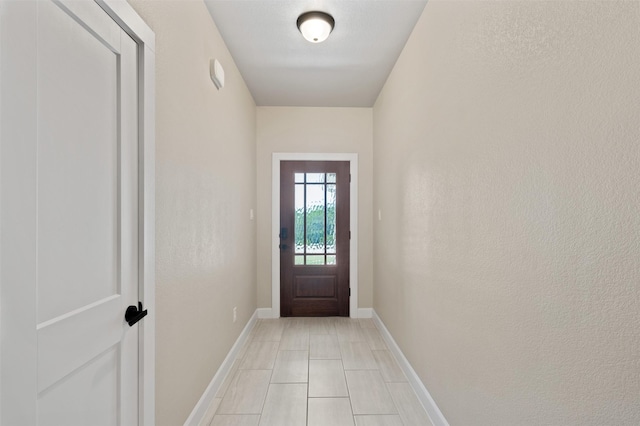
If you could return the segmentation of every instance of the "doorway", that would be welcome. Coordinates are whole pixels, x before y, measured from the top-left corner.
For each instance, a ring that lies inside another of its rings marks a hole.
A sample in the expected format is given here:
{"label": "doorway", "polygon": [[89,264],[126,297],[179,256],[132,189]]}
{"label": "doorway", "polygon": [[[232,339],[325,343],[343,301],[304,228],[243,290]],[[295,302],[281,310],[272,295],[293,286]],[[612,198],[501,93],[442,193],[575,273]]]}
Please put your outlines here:
{"label": "doorway", "polygon": [[280,250],[281,316],[349,316],[349,256],[350,222],[349,211],[350,204],[349,161],[283,161],[280,166]]}
{"label": "doorway", "polygon": [[280,166],[283,161],[345,161],[349,163],[350,174],[351,178],[349,196],[349,221],[351,236],[349,243],[349,286],[351,294],[349,301],[349,316],[356,319],[359,315],[358,302],[358,178],[358,154],[354,153],[273,153],[272,158],[271,222],[271,283],[271,308],[262,309],[259,314],[261,318],[279,318],[281,313],[281,294],[280,234],[280,212],[281,208],[280,201]]}

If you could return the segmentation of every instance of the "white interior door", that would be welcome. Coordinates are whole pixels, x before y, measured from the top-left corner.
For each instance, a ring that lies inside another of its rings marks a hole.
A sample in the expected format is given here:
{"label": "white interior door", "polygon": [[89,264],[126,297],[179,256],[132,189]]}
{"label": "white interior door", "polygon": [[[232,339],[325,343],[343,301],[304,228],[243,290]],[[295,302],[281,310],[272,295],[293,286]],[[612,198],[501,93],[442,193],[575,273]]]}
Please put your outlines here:
{"label": "white interior door", "polygon": [[[2,5],[2,122],[1,236],[2,318],[3,344],[23,337],[19,343],[24,356],[12,356],[10,348],[3,348],[3,374],[9,370],[20,371],[27,384],[16,386],[16,397],[9,396],[6,382],[2,388],[4,406],[0,407],[4,425],[132,425],[138,423],[138,325],[129,326],[124,319],[126,307],[138,303],[139,262],[138,239],[138,120],[137,45],[93,0],[61,1],[41,0],[26,2],[5,1]],[[5,37],[28,37],[21,45],[5,41]],[[29,312],[30,316],[7,314],[17,306]],[[15,382],[21,377],[8,372],[8,379]],[[12,323],[13,318],[22,318],[21,324]],[[21,112],[12,111],[14,104]]]}

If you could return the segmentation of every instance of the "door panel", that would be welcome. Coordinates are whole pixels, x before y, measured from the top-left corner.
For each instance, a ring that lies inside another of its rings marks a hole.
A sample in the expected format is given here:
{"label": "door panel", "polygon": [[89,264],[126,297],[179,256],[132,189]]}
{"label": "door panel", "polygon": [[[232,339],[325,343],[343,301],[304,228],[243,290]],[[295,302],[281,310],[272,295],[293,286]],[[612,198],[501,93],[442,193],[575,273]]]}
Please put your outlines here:
{"label": "door panel", "polygon": [[118,93],[119,55],[112,51],[56,4],[46,1],[39,5],[38,48],[38,114],[39,120],[38,159],[38,317],[41,323],[119,292],[118,261],[118,197],[119,141],[118,134]]}
{"label": "door panel", "polygon": [[281,316],[349,316],[349,162],[317,161],[282,161],[281,166],[281,231],[280,235],[281,287]]}
{"label": "door panel", "polygon": [[[116,296],[89,306],[64,318],[54,320],[48,323],[38,324],[38,391],[43,391],[71,373],[81,365],[97,356],[104,351],[106,347],[112,347],[120,342],[122,330],[120,315],[110,315],[110,313],[119,311],[122,303],[120,295]],[[98,335],[95,330],[103,330]]]}
{"label": "door panel", "polygon": [[[22,20],[22,28],[33,24],[35,61],[28,66],[3,62],[2,88],[10,86],[18,74],[32,76],[26,84],[36,87],[35,100],[21,113],[35,123],[37,134],[32,138],[2,139],[3,150],[16,151],[18,145],[23,146],[20,156],[14,157],[15,167],[7,167],[6,159],[2,159],[2,217],[6,227],[7,200],[34,200],[23,204],[21,217],[12,216],[8,224],[27,233],[2,233],[2,247],[34,246],[34,250],[21,253],[21,268],[33,271],[34,281],[16,275],[2,287],[23,286],[35,289],[31,300],[21,300],[25,309],[35,313],[29,323],[36,337],[33,343],[24,344],[24,361],[11,360],[11,364],[26,371],[37,371],[32,393],[21,391],[20,407],[11,409],[12,424],[67,425],[138,424],[138,325],[131,327],[123,320],[126,307],[138,303],[138,93],[137,44],[93,1],[60,1],[41,0],[9,6],[4,10],[3,23],[13,17]],[[6,120],[6,104],[3,100],[2,119]],[[2,267],[10,259],[2,252]],[[13,129],[20,129],[21,123],[12,123]],[[10,54],[3,50],[3,58]]]}
{"label": "door panel", "polygon": [[294,275],[294,298],[315,297],[334,298],[338,298],[337,287],[337,279],[336,275],[312,275],[310,276]]}
{"label": "door panel", "polygon": [[[112,347],[85,365],[74,374],[47,390],[41,393],[38,402],[38,412],[39,424],[58,425],[90,425],[94,426],[103,425],[118,425],[118,379],[114,374],[106,374],[120,358],[120,344]],[[74,401],[74,409],[69,409],[69,399]],[[86,392],[89,388],[92,392]]]}

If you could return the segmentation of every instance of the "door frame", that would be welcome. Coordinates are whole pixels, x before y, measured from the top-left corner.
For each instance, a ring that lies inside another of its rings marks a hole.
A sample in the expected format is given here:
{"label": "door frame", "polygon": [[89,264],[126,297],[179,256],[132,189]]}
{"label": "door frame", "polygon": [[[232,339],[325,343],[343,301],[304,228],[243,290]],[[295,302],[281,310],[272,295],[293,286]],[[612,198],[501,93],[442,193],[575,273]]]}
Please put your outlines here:
{"label": "door frame", "polygon": [[140,280],[139,297],[148,312],[147,317],[139,323],[139,409],[139,426],[152,426],[156,424],[155,417],[155,315],[156,311],[155,300],[155,34],[126,0],[95,0],[118,24],[126,32],[138,43],[139,132],[139,250]]}
{"label": "door frame", "polygon": [[[126,0],[94,0],[138,45],[138,97],[139,105],[138,118],[139,140],[139,247],[138,252],[139,266],[139,296],[149,314],[139,325],[139,396],[139,425],[150,426],[155,425],[155,34]],[[35,313],[31,310],[13,310],[9,312],[0,309],[0,322],[4,344],[0,346],[0,358],[3,362],[0,369],[3,373],[11,369],[11,361],[21,356],[21,348],[32,346],[36,336]],[[21,371],[16,383],[6,384],[15,387],[16,393],[12,395],[0,394],[0,413],[7,412],[19,396],[35,392],[36,372],[37,371]],[[18,24],[26,36],[12,45],[25,52],[23,63],[30,66],[36,52],[35,33],[29,32],[36,29],[30,23]],[[10,300],[27,300],[34,298],[35,287],[0,280],[0,297],[8,296]],[[24,89],[26,103],[23,111],[29,111],[37,103],[32,88],[24,87],[24,79],[16,89]],[[21,138],[26,139],[37,137],[34,131],[27,131]],[[19,126],[29,122],[29,118],[23,116]]]}
{"label": "door frame", "polygon": [[358,153],[272,153],[272,254],[272,297],[271,318],[280,318],[280,251],[279,247],[280,241],[279,237],[280,227],[280,161],[348,161],[350,165],[351,182],[350,191],[350,228],[351,233],[350,246],[349,277],[351,293],[349,304],[350,318],[358,318]]}

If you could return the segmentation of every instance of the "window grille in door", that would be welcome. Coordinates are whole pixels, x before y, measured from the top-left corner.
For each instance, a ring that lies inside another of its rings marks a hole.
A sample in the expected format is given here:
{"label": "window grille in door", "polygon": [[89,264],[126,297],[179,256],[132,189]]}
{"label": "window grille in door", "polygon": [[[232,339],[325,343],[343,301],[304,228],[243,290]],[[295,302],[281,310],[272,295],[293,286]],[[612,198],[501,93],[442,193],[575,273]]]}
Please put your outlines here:
{"label": "window grille in door", "polygon": [[336,248],[336,173],[295,173],[295,240],[294,265],[337,265]]}

